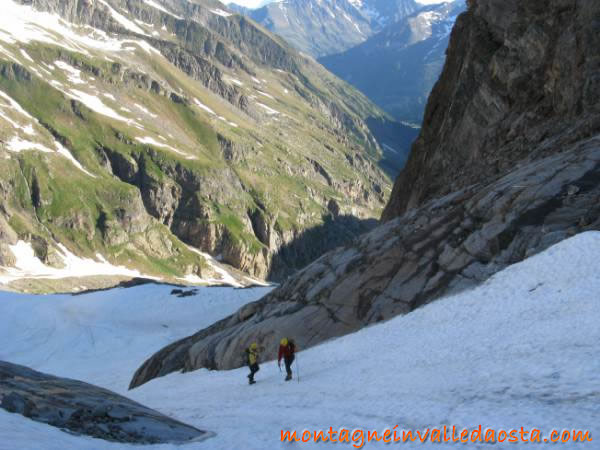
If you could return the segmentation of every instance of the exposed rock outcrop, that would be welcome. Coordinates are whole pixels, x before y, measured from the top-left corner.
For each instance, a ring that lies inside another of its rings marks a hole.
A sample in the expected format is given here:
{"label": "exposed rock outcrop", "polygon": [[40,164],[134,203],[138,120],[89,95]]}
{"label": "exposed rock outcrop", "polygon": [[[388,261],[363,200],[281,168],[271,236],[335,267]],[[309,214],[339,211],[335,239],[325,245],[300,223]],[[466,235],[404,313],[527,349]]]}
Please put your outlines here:
{"label": "exposed rock outcrop", "polygon": [[12,413],[20,414],[30,419],[76,433],[110,441],[141,444],[175,443],[180,444],[194,440],[198,441],[212,436],[213,434],[182,423],[112,392],[83,382],[47,375],[22,366],[0,361],[0,407]]}
{"label": "exposed rock outcrop", "polygon": [[420,8],[415,0],[330,0],[326,1],[316,0],[292,0],[283,5],[273,2],[256,9],[233,5],[231,7],[244,13],[268,29],[281,36],[293,46],[316,57],[340,52],[359,44],[386,25],[398,21]]}
{"label": "exposed rock outcrop", "polygon": [[274,349],[281,334],[294,335],[301,349],[414,309],[441,296],[486,280],[500,269],[543,250],[569,236],[583,231],[600,229],[600,124],[598,117],[598,43],[599,4],[560,0],[543,5],[536,1],[477,0],[459,19],[452,38],[446,68],[430,99],[426,121],[408,167],[400,177],[386,213],[387,222],[354,243],[324,255],[260,301],[245,306],[235,314],[158,352],[138,369],[131,382],[131,388],[175,370],[192,370],[202,367],[225,369],[242,365],[241,350],[251,340]]}
{"label": "exposed rock outcrop", "polygon": [[16,243],[18,239],[16,233],[12,229],[0,214],[0,266],[13,266],[15,262],[15,258],[13,254],[10,250],[8,246]]}
{"label": "exposed rock outcrop", "polygon": [[[95,150],[105,162],[105,168],[121,180],[137,187],[146,210],[152,216],[171,229],[176,236],[186,243],[215,255],[219,255],[224,262],[253,276],[264,279],[279,280],[311,262],[326,251],[351,241],[363,232],[372,229],[374,220],[370,221],[351,217],[335,222],[324,216],[323,224],[309,229],[281,230],[276,223],[276,216],[257,198],[253,198],[256,207],[245,215],[239,210],[239,225],[245,235],[253,237],[254,241],[249,244],[237,236],[221,222],[217,211],[209,205],[215,202],[234,209],[240,194],[249,191],[229,165],[204,171],[202,175],[176,162],[167,160],[152,148],[126,156],[107,147],[99,147]],[[370,186],[346,180],[340,181],[316,160],[306,158],[308,167],[303,173],[304,179],[312,179],[332,187],[358,203],[362,202],[376,204],[383,204],[383,191],[377,183]],[[251,150],[217,134],[217,139],[225,160],[231,162],[243,160]],[[340,206],[335,201],[312,193],[312,199],[329,208],[332,201],[337,205],[336,214],[341,214]],[[358,154],[353,164],[367,171],[373,170],[372,163]],[[319,231],[326,231],[328,236],[322,238],[318,244],[305,238],[314,235]]]}
{"label": "exposed rock outcrop", "polygon": [[600,137],[574,145],[563,153],[528,164],[487,186],[475,185],[429,203],[381,226],[360,238],[355,245],[340,248],[322,257],[292,277],[267,297],[244,307],[235,314],[192,336],[167,347],[150,358],[135,374],[130,387],[135,387],[153,378],[178,370],[188,371],[203,367],[214,369],[229,369],[242,365],[242,349],[249,341],[257,341],[269,348],[275,348],[281,335],[294,335],[302,349],[327,339],[355,331],[367,325],[408,312],[442,295],[483,281],[499,270],[543,250],[565,238],[583,231],[600,229]]}

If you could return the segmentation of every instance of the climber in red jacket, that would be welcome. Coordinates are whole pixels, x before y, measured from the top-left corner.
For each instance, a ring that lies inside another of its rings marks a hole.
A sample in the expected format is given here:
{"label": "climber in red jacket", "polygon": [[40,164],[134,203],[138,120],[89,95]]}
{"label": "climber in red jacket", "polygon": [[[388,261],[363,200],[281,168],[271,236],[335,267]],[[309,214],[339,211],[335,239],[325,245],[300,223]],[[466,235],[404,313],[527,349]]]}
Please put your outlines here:
{"label": "climber in red jacket", "polygon": [[282,357],[284,360],[286,371],[286,376],[285,381],[288,381],[292,379],[292,373],[291,366],[295,358],[295,351],[296,349],[294,341],[291,339],[286,338],[282,338],[280,342],[279,350],[278,355],[278,364],[281,368],[281,361]]}

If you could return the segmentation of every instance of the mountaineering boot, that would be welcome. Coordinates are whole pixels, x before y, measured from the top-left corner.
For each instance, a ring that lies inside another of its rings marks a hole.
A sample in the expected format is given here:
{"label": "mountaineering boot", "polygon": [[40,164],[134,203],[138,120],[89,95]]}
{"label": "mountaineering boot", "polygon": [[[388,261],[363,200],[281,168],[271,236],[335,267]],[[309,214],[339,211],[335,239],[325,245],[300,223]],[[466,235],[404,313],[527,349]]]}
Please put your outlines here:
{"label": "mountaineering boot", "polygon": [[256,382],[255,380],[251,379],[249,381],[249,385],[255,384]]}
{"label": "mountaineering boot", "polygon": [[288,374],[285,379],[285,381],[288,381],[292,379],[292,375]]}

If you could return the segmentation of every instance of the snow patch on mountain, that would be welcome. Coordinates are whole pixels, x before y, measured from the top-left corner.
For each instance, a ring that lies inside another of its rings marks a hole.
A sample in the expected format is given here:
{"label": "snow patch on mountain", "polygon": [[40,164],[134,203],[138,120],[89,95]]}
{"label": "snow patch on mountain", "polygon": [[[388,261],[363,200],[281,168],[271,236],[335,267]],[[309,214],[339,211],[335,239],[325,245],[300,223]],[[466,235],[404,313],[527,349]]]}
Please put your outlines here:
{"label": "snow patch on mountain", "polygon": [[[90,51],[112,52],[118,53],[124,51],[123,44],[128,43],[134,43],[141,47],[148,52],[160,53],[145,41],[132,39],[122,40],[111,37],[105,32],[87,25],[79,26],[65,22],[56,14],[37,11],[30,6],[18,4],[11,0],[4,0],[2,6],[2,13],[0,17],[0,41],[8,44],[37,42],[55,45],[66,49],[70,51],[82,53],[88,55]],[[98,0],[107,7],[118,22],[127,29],[139,34],[147,35],[142,29],[128,19],[118,13],[104,0]],[[6,54],[7,50],[0,47],[0,51]]]}
{"label": "snow patch on mountain", "polygon": [[266,111],[266,114],[271,115],[275,115],[280,114],[280,112],[274,109],[273,109],[266,105],[259,102],[257,102],[257,105]]}
{"label": "snow patch on mountain", "polygon": [[24,49],[20,49],[20,54],[21,52],[22,56],[26,58],[29,62],[34,63],[34,61]]}
{"label": "snow patch on mountain", "polygon": [[119,114],[111,108],[104,104],[100,98],[95,95],[87,93],[77,89],[66,90],[58,89],[68,97],[79,101],[93,111],[115,120],[125,122],[131,125],[134,121]]}
{"label": "snow patch on mountain", "polygon": [[23,241],[19,241],[14,245],[8,246],[16,260],[14,267],[0,267],[0,284],[6,284],[23,278],[42,279],[59,279],[64,278],[108,275],[132,277],[157,278],[143,275],[138,271],[129,269],[123,266],[117,266],[107,263],[105,259],[100,262],[87,258],[79,258],[71,252],[62,244],[57,244],[58,254],[62,261],[64,267],[60,268],[48,266],[37,257],[30,243]]}
{"label": "snow patch on mountain", "polygon": [[264,96],[273,100],[275,100],[275,98],[271,95],[267,93],[257,89],[256,90],[260,95]]}
{"label": "snow patch on mountain", "polygon": [[184,20],[183,18],[169,11],[157,2],[153,0],[144,0],[144,2],[150,6],[163,12],[169,15],[174,17],[179,20]]}
{"label": "snow patch on mountain", "polygon": [[[31,137],[36,135],[33,124],[39,125],[38,120],[33,117],[22,108],[19,103],[0,90],[0,98],[8,102],[8,104],[0,104],[0,117],[13,126],[13,130],[20,130],[25,134]],[[47,153],[53,153],[54,151],[44,144],[39,142],[34,142],[29,139],[24,139],[19,136],[12,136],[6,145],[7,150],[13,152],[21,152],[27,150],[35,150]],[[97,177],[85,169],[62,144],[52,137],[49,137],[54,144],[57,153],[71,161],[77,168],[92,178]],[[7,115],[7,113],[1,110],[7,108],[16,112],[30,122],[26,125],[21,125]]]}
{"label": "snow patch on mountain", "polygon": [[7,142],[6,147],[9,151],[18,153],[19,152],[27,150],[36,150],[48,153],[54,152],[46,146],[42,144],[29,141],[21,138],[17,136],[14,136]]}
{"label": "snow patch on mountain", "polygon": [[219,8],[217,9],[213,9],[209,10],[214,14],[223,17],[228,17],[232,15],[232,13],[229,13]]}
{"label": "snow patch on mountain", "polygon": [[[0,117],[11,125],[14,130],[20,130],[27,135],[31,136],[35,134],[35,132],[31,123],[35,120],[25,111],[20,106],[20,105],[2,91],[0,91],[0,98],[8,101],[8,105],[0,102]],[[12,118],[9,116],[15,114],[24,116],[29,123],[25,125],[19,124],[14,117]]]}
{"label": "snow patch on mountain", "polygon": [[151,137],[145,136],[147,137],[136,137],[135,140],[143,144],[155,146],[157,147],[164,148],[168,149],[178,154],[189,157],[190,155],[175,148],[167,144],[158,141]]}
{"label": "snow patch on mountain", "polygon": [[147,35],[147,33],[133,22],[117,12],[111,5],[104,0],[97,0],[107,8],[113,19],[126,29],[135,33],[143,35]]}
{"label": "snow patch on mountain", "polygon": [[[233,276],[218,263],[218,261],[209,254],[201,251],[193,247],[189,246],[188,247],[189,250],[202,256],[209,265],[216,273],[220,275],[220,278],[216,279],[211,279],[205,280],[206,283],[211,284],[226,284],[235,287],[239,288],[243,287]],[[254,279],[249,278],[250,281],[255,284],[261,284],[266,285],[263,283],[261,283]]]}
{"label": "snow patch on mountain", "polygon": [[86,82],[81,79],[81,71],[62,61],[58,60],[54,62],[54,65],[60,68],[67,73],[67,77],[70,82],[74,84],[85,84]]}
{"label": "snow patch on mountain", "polygon": [[159,116],[157,115],[152,113],[145,107],[137,103],[134,103],[134,106],[144,113],[152,118],[156,118]]}
{"label": "snow patch on mountain", "polygon": [[216,115],[216,114],[212,109],[205,105],[201,102],[198,99],[194,98],[194,102],[198,107],[212,115]]}
{"label": "snow patch on mountain", "polygon": [[14,99],[4,92],[0,90],[0,98],[1,98],[8,102],[8,103],[9,104],[4,106],[8,106],[22,115],[26,118],[31,121],[36,121],[28,112],[23,109],[19,103],[14,100]]}
{"label": "snow patch on mountain", "polygon": [[96,178],[96,176],[88,171],[80,164],[78,160],[75,159],[69,150],[64,147],[61,143],[55,140],[54,143],[57,149],[58,153],[69,160],[73,164],[81,171],[92,178]]}
{"label": "snow patch on mountain", "polygon": [[240,80],[233,78],[225,78],[226,80],[239,86],[243,86],[243,82],[240,81]]}

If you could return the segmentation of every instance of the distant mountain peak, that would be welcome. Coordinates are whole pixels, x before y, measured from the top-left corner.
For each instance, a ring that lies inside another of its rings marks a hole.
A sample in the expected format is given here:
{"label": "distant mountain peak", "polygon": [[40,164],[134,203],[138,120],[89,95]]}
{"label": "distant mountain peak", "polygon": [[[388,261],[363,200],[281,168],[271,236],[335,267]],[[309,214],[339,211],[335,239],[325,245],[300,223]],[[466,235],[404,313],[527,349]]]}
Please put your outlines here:
{"label": "distant mountain peak", "polygon": [[[249,16],[273,32],[281,36],[297,48],[316,57],[342,52],[361,43],[386,26],[413,13],[422,7],[413,0],[280,0],[256,9],[230,4],[233,9]],[[247,4],[251,2],[238,1]]]}
{"label": "distant mountain peak", "polygon": [[466,7],[462,0],[457,1],[425,6],[419,10],[398,21],[392,23],[362,43],[342,53],[323,57],[318,60],[328,69],[361,90],[373,101],[399,120],[412,123],[420,123],[424,111],[426,100],[443,67],[448,40],[457,17]]}

